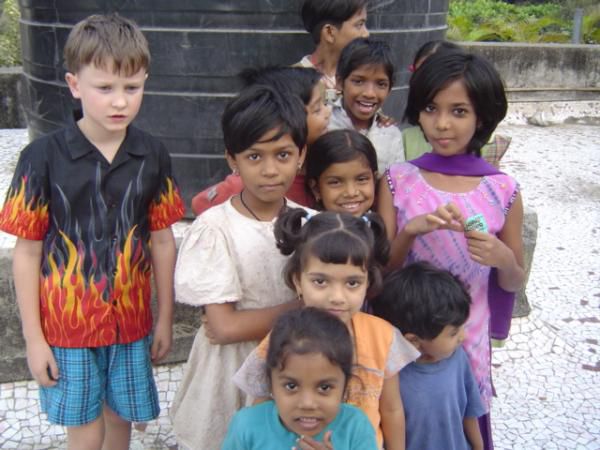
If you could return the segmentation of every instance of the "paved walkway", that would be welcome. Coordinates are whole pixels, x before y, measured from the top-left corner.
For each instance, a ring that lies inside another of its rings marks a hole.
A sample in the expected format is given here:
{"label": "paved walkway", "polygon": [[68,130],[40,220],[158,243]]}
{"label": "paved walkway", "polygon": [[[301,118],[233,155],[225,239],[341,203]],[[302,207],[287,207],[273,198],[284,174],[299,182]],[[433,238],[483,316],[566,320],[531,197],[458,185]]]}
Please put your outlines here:
{"label": "paved walkway", "polygon": [[[539,223],[538,240],[527,291],[532,310],[528,318],[514,319],[511,336],[505,347],[494,351],[493,368],[498,395],[493,404],[492,414],[496,449],[600,449],[600,126],[565,125],[546,128],[510,125],[501,127],[501,132],[513,136],[513,142],[505,160],[504,169],[520,181],[525,205],[537,212]],[[48,425],[38,408],[36,384],[30,382],[0,384],[0,449],[66,449],[63,428]],[[145,432],[134,431],[133,449],[176,449],[167,412],[182,373],[182,365],[156,368],[162,411],[159,419],[149,425]],[[0,156],[4,164],[0,171],[0,189],[3,193],[15,162],[15,149],[20,148],[27,138],[24,130],[0,130]],[[11,245],[11,237],[1,235],[0,245]]]}

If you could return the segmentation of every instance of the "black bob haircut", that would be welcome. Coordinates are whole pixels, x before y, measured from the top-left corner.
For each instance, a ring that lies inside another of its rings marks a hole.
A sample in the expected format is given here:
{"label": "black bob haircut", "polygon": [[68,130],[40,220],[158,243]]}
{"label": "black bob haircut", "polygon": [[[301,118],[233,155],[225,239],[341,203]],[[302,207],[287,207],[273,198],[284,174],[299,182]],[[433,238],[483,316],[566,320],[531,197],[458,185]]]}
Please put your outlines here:
{"label": "black bob haircut", "polygon": [[425,61],[415,72],[410,79],[408,99],[404,117],[411,125],[419,125],[419,115],[433,100],[435,96],[453,82],[458,80],[462,82],[473,105],[477,119],[477,127],[473,137],[467,146],[467,152],[481,157],[481,149],[488,141],[497,126],[505,116],[507,111],[507,101],[502,80],[494,66],[484,58],[480,56],[459,51],[451,52],[435,53],[428,57]]}
{"label": "black bob haircut", "polygon": [[455,51],[453,52],[463,51],[460,46],[452,42],[444,40],[431,40],[422,45],[417,51],[414,57],[413,62],[415,66],[422,60],[424,61],[425,59],[435,53],[443,53],[449,51]]}
{"label": "black bob haircut", "polygon": [[330,24],[338,28],[346,21],[367,6],[367,0],[305,0],[302,7],[301,12],[302,21],[306,30],[310,33],[315,44],[319,44],[321,32],[324,25]]}
{"label": "black bob haircut", "polygon": [[239,74],[239,76],[246,87],[258,84],[272,87],[276,91],[280,93],[284,92],[288,95],[296,95],[301,99],[305,106],[309,104],[315,87],[317,86],[323,76],[314,68],[282,66],[267,66],[260,68],[252,68],[246,69]]}
{"label": "black bob haircut", "polygon": [[438,269],[426,262],[420,262],[409,265],[402,269],[392,272],[385,278],[381,294],[371,302],[374,314],[390,322],[404,334],[411,333],[422,339],[431,340],[436,338],[447,325],[460,326],[464,324],[468,318],[470,309],[471,297],[466,289],[459,279],[447,271]]}
{"label": "black bob haircut", "polygon": [[327,311],[311,307],[306,307],[282,314],[276,321],[270,333],[266,360],[268,377],[271,382],[271,371],[275,369],[284,370],[287,359],[290,355],[322,354],[334,365],[340,367],[345,376],[345,387],[352,375],[353,355],[353,344],[348,328],[341,320]]}
{"label": "black bob haircut", "polygon": [[307,133],[306,110],[304,105],[298,96],[281,94],[271,87],[258,84],[250,86],[242,90],[239,95],[227,104],[221,121],[226,151],[233,156],[246,150],[261,140],[265,134],[273,130],[279,130],[269,141],[276,141],[288,133],[301,152],[305,148]]}
{"label": "black bob haircut", "polygon": [[349,77],[352,72],[362,66],[375,66],[379,65],[383,66],[390,83],[390,90],[394,83],[394,76],[395,68],[392,59],[391,50],[389,46],[385,41],[368,38],[357,38],[346,45],[342,51],[337,65],[336,76],[338,82],[342,82]]}

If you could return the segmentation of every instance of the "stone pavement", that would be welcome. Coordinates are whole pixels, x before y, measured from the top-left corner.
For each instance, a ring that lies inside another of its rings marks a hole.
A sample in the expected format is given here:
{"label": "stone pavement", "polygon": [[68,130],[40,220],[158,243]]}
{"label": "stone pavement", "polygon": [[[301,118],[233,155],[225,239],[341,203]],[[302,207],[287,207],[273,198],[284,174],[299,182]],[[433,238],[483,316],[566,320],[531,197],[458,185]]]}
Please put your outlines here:
{"label": "stone pavement", "polygon": [[[537,245],[527,291],[532,310],[528,318],[514,319],[511,335],[504,348],[494,350],[493,370],[498,397],[494,400],[492,414],[496,449],[600,449],[600,126],[558,125],[546,128],[517,125],[501,125],[499,131],[512,136],[513,140],[503,167],[520,181],[525,205],[538,213],[539,226]],[[39,411],[37,386],[32,381],[0,384],[0,449],[66,449],[63,428],[48,425]],[[162,410],[160,418],[149,424],[145,432],[134,431],[132,449],[176,449],[167,412],[184,367],[180,364],[155,368]],[[27,140],[25,130],[0,130],[0,157],[4,163],[0,170],[0,189],[3,193],[15,163],[17,149]],[[0,238],[0,246],[12,246],[12,238],[3,234]]]}

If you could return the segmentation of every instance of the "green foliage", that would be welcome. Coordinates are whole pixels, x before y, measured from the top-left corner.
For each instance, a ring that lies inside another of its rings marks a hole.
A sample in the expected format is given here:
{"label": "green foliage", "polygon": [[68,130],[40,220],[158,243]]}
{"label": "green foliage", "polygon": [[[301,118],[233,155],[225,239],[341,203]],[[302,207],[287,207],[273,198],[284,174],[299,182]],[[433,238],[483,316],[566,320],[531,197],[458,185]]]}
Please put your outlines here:
{"label": "green foliage", "polygon": [[19,25],[19,19],[20,15],[18,7],[17,0],[5,0],[3,5],[2,14],[0,17],[0,66],[13,66],[21,64],[20,42]]}
{"label": "green foliage", "polygon": [[583,39],[585,43],[600,43],[600,8],[595,1],[581,0],[549,1],[545,3],[537,4],[524,3],[520,4],[511,4],[498,0],[451,0],[449,7],[448,27],[447,38],[451,40],[479,41],[522,42],[554,42],[563,43],[570,42],[572,30],[574,9],[578,7],[584,7]]}

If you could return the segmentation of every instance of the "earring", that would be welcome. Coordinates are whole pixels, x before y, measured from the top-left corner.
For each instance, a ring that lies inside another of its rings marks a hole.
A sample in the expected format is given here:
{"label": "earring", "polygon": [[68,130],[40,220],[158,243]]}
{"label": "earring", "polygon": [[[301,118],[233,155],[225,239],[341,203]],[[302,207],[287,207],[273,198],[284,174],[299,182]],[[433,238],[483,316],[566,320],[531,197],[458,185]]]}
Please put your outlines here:
{"label": "earring", "polygon": [[237,176],[239,173],[237,168],[233,168],[232,170],[232,174]]}

